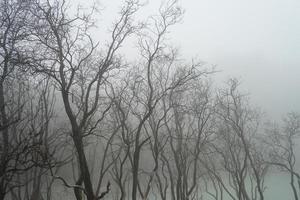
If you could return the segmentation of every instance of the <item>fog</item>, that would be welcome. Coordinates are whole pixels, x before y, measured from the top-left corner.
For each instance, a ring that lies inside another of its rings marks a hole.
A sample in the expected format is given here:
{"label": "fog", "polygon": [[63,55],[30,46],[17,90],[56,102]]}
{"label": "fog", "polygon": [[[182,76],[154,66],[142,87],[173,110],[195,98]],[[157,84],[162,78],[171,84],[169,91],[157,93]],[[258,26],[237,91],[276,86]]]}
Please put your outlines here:
{"label": "fog", "polygon": [[264,108],[268,114],[277,118],[287,111],[299,110],[300,93],[296,92],[300,84],[300,62],[299,58],[300,52],[300,15],[299,11],[300,7],[300,2],[296,0],[290,0],[240,1],[236,0],[224,1],[191,1],[187,0],[182,2],[183,6],[186,10],[184,21],[175,38],[181,46],[186,55],[198,54],[205,61],[216,64],[221,71],[220,78],[231,76],[236,76],[241,78],[244,86],[251,94],[251,98],[259,105]]}
{"label": "fog", "polygon": [[[299,111],[300,93],[296,91],[299,89],[300,81],[300,62],[299,58],[300,54],[300,15],[299,11],[300,7],[300,2],[296,0],[266,0],[262,1],[258,0],[249,1],[229,0],[225,1],[213,0],[207,1],[181,0],[179,4],[183,7],[185,11],[182,22],[171,28],[169,39],[175,46],[180,48],[180,51],[185,59],[191,59],[196,57],[209,64],[218,66],[215,68],[221,72],[216,74],[216,78],[219,83],[223,82],[229,77],[238,77],[242,82],[242,86],[246,92],[251,93],[251,99],[269,115],[275,119],[280,119],[283,114],[292,111]],[[101,27],[112,20],[115,15],[115,10],[120,5],[120,1],[116,0],[112,0],[109,2],[104,2],[98,1],[103,9],[100,13],[98,24]],[[143,8],[141,18],[146,16],[145,14],[152,14],[156,12],[160,5],[161,0],[153,0],[148,2],[146,8]],[[103,32],[101,28],[95,37],[101,41],[103,39],[99,35],[103,36]],[[90,1],[78,1],[83,5]]]}
{"label": "fog", "polygon": [[250,1],[229,0],[225,1],[215,0],[206,1],[178,0],[163,1],[113,0],[109,1],[79,0],[74,1],[52,0],[23,1],[15,0],[0,0],[0,163],[0,200],[56,200],[61,199],[92,200],[251,200],[299,200],[300,196],[300,78],[300,0],[254,0]]}

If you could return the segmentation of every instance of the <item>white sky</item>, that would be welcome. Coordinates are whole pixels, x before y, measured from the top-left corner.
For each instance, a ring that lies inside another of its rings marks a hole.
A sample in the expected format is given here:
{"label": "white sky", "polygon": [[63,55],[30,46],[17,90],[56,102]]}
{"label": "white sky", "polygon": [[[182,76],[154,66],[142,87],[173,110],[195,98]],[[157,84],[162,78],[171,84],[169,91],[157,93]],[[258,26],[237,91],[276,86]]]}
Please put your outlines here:
{"label": "white sky", "polygon": [[[216,76],[217,82],[221,82],[225,80],[229,77],[238,77],[242,82],[243,90],[250,93],[252,101],[270,116],[278,119],[287,112],[294,111],[300,112],[300,0],[181,0],[180,5],[184,8],[185,12],[183,22],[177,25],[172,30],[170,37],[174,44],[180,48],[181,52],[185,58],[190,59],[196,57],[208,63],[217,65],[217,70],[222,70]],[[108,24],[116,17],[116,9],[123,1],[119,0],[99,1],[104,8],[98,24],[97,37],[104,38],[103,31],[107,31]],[[141,11],[140,16],[144,16],[147,13],[155,13],[161,1],[159,0],[149,0],[148,6]],[[93,0],[79,0],[83,5]]]}
{"label": "white sky", "polygon": [[291,111],[300,111],[300,11],[300,0],[217,0],[201,1],[185,0],[181,2],[186,11],[183,27],[178,32],[174,33],[179,43],[181,40],[182,51],[189,55],[196,54],[202,59],[210,63],[218,64],[218,69],[224,71],[218,76],[222,79],[229,76],[235,76],[241,78],[243,85],[251,94],[251,99],[269,114],[277,118],[282,114]]}

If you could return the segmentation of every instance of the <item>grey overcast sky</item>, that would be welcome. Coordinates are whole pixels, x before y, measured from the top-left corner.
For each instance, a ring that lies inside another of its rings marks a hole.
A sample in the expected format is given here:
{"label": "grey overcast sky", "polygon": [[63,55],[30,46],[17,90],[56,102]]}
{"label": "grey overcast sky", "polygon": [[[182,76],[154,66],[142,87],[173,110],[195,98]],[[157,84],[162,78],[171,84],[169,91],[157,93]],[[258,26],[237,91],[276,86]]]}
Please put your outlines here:
{"label": "grey overcast sky", "polygon": [[[170,38],[173,43],[180,48],[183,57],[189,59],[197,57],[209,64],[217,64],[217,70],[221,71],[216,76],[217,82],[221,82],[230,77],[236,77],[241,80],[243,90],[251,94],[251,100],[270,116],[278,119],[287,112],[294,111],[300,112],[300,0],[180,0],[179,3],[185,10],[185,14],[182,23],[178,24],[172,30]],[[103,1],[99,1],[104,9],[99,21],[99,36],[100,38],[103,25],[115,18],[115,8],[121,5],[122,1],[118,0]],[[150,0],[147,6],[140,14],[141,16],[147,13],[155,13],[161,1],[159,0]],[[87,0],[79,0],[83,5]]]}
{"label": "grey overcast sky", "polygon": [[270,115],[277,118],[284,113],[291,111],[300,111],[300,4],[300,0],[202,0],[198,1],[188,0],[183,0],[182,5],[186,10],[184,22],[178,32],[174,33],[177,42],[181,44],[182,50],[186,55],[196,54],[202,59],[210,63],[216,64],[221,71],[219,78],[223,79],[230,76],[235,76],[241,79],[245,90],[251,92],[251,99]]}

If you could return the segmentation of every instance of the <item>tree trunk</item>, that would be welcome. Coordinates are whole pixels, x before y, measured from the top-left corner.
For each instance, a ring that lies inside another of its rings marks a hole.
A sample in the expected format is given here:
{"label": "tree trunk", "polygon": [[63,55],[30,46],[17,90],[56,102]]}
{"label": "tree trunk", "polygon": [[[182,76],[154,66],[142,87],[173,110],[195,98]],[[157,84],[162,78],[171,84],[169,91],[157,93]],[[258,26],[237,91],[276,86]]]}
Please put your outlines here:
{"label": "tree trunk", "polygon": [[90,174],[87,163],[87,161],[84,150],[81,136],[80,136],[79,132],[76,131],[72,133],[74,134],[73,139],[78,156],[79,161],[80,173],[83,179],[83,182],[84,184],[87,197],[87,200],[93,200],[95,199],[92,185],[91,181]]}
{"label": "tree trunk", "polygon": [[133,175],[132,196],[132,200],[136,200],[137,199],[137,195],[138,179],[139,162],[140,153],[140,149],[138,145],[136,145],[136,146],[133,159],[133,169],[132,167],[133,173],[132,171]]}

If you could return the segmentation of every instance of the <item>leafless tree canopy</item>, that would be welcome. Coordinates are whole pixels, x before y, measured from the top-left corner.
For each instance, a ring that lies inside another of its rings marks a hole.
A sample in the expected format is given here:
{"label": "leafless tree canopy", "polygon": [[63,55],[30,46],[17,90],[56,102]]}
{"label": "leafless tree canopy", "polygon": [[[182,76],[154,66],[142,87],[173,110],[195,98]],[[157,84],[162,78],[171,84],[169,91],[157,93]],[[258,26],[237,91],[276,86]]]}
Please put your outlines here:
{"label": "leafless tree canopy", "polygon": [[[213,85],[213,76],[215,69],[197,60],[187,61],[182,58],[178,49],[174,48],[170,40],[170,29],[181,21],[184,12],[176,0],[163,2],[157,12],[141,21],[136,17],[145,4],[136,0],[125,0],[120,7],[117,17],[109,27],[109,39],[102,44],[92,36],[98,10],[96,6],[88,10],[81,7],[71,12],[71,3],[64,0],[0,0],[0,158],[0,200],[6,199],[21,200],[58,199],[58,193],[68,193],[70,199],[84,200],[115,199],[126,200],[148,199],[175,200],[209,199],[218,200],[264,200],[268,189],[266,180],[268,175],[280,170],[289,176],[291,192],[295,200],[299,200],[300,190],[300,172],[297,167],[297,155],[296,150],[300,133],[300,115],[296,113],[287,114],[283,121],[278,124],[267,123],[259,109],[252,105],[249,96],[240,91],[238,79],[229,79],[225,86],[220,87]],[[135,60],[131,61],[122,53],[126,49],[127,41],[135,42],[136,54]],[[107,28],[99,27],[105,32]]]}

